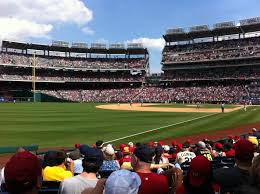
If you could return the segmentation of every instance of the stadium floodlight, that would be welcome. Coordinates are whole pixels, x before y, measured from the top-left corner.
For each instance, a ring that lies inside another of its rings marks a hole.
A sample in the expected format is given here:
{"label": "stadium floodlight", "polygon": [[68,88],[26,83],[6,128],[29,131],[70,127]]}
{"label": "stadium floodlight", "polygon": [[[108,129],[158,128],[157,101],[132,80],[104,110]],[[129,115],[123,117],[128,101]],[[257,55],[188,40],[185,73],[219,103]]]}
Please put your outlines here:
{"label": "stadium floodlight", "polygon": [[184,29],[182,28],[171,28],[173,29],[168,29],[166,32],[166,34],[181,34],[185,33]]}
{"label": "stadium floodlight", "polygon": [[227,22],[223,22],[214,24],[214,29],[221,29],[228,28],[232,28],[236,26],[234,21],[229,21]]}
{"label": "stadium floodlight", "polygon": [[129,48],[133,48],[132,49],[136,48],[141,49],[139,48],[144,48],[143,44],[141,43],[130,43],[126,46]]}
{"label": "stadium floodlight", "polygon": [[91,46],[91,48],[96,49],[106,49],[106,44],[102,43],[92,43]]}
{"label": "stadium floodlight", "polygon": [[241,26],[245,25],[260,24],[260,17],[254,17],[256,18],[252,18],[241,20],[239,21]]}
{"label": "stadium floodlight", "polygon": [[125,49],[125,45],[123,44],[110,44],[109,47],[111,49]]}
{"label": "stadium floodlight", "polygon": [[64,41],[52,41],[52,46],[61,47],[68,47],[69,45],[69,43]]}
{"label": "stadium floodlight", "polygon": [[197,26],[193,26],[189,28],[190,32],[196,32],[205,31],[209,31],[209,29],[208,25],[199,25]]}
{"label": "stadium floodlight", "polygon": [[70,47],[75,48],[87,48],[88,47],[87,43],[72,43],[72,46]]}

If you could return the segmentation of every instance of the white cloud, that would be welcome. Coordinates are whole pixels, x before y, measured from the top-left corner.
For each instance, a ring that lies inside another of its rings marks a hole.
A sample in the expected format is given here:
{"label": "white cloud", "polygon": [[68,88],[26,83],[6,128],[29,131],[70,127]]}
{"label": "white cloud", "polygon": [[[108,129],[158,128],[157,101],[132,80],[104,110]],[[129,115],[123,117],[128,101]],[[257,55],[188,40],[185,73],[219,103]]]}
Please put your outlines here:
{"label": "white cloud", "polygon": [[37,24],[37,23],[26,20],[13,18],[0,18],[0,24],[1,28],[0,33],[0,39],[2,40],[6,39],[11,40],[23,40],[30,37],[35,38],[44,38],[48,37],[48,33],[52,30],[53,26],[49,24]]}
{"label": "white cloud", "polygon": [[61,22],[71,22],[79,24],[84,24],[92,20],[93,14],[91,10],[85,6],[85,4],[80,0],[4,0],[0,2],[0,17],[10,17],[21,18],[38,22],[46,23]]}
{"label": "white cloud", "polygon": [[94,35],[95,33],[95,31],[90,28],[86,26],[87,27],[84,27],[81,29],[85,34],[90,35]]}
{"label": "white cloud", "polygon": [[86,24],[93,19],[93,14],[91,10],[84,4],[82,0],[0,0],[0,19],[1,23],[0,38],[7,38],[25,39],[31,37],[47,37],[49,32],[54,28],[52,27],[60,23],[74,23],[81,26]]}
{"label": "white cloud", "polygon": [[141,43],[146,47],[150,49],[153,49],[158,51],[162,51],[163,48],[165,44],[165,42],[163,38],[152,39],[154,38],[140,37],[142,38],[139,38],[131,40],[126,41],[126,43]]}

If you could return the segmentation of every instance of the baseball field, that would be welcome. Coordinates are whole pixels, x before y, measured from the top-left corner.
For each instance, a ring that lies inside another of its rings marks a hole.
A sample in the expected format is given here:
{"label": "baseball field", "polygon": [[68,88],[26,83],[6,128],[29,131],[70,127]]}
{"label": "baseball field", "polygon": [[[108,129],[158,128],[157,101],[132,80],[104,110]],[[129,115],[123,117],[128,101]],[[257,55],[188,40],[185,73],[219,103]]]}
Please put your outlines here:
{"label": "baseball field", "polygon": [[14,146],[36,144],[42,147],[48,148],[61,147],[70,147],[76,143],[82,143],[93,144],[99,139],[116,144],[123,142],[141,142],[165,140],[169,140],[184,137],[210,135],[219,139],[218,133],[222,131],[222,135],[228,133],[238,134],[248,131],[248,128],[254,126],[260,126],[260,107],[254,106],[248,107],[246,112],[241,106],[229,105],[225,105],[225,113],[221,113],[219,105],[203,105],[198,109],[192,105],[176,104],[164,105],[166,104],[145,104],[142,106],[139,104],[128,105],[130,104],[103,104],[81,103],[18,103],[14,104],[10,103],[2,103],[0,106],[0,146]]}

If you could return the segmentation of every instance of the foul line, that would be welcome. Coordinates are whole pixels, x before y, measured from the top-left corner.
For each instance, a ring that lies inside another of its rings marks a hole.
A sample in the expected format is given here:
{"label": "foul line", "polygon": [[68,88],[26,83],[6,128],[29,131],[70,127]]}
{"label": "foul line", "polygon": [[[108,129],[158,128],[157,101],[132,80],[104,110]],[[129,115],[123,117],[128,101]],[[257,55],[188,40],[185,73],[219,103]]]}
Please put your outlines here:
{"label": "foul line", "polygon": [[171,127],[171,126],[175,126],[180,124],[187,123],[192,121],[197,120],[208,117],[213,116],[217,114],[221,114],[219,113],[216,113],[212,114],[206,115],[199,117],[198,117],[188,120],[172,124],[171,124],[164,126],[156,128],[142,132],[137,133],[130,135],[119,138],[105,142],[103,143],[105,144],[110,143],[124,139],[125,139],[136,136],[141,135],[147,133],[148,133],[161,129]]}

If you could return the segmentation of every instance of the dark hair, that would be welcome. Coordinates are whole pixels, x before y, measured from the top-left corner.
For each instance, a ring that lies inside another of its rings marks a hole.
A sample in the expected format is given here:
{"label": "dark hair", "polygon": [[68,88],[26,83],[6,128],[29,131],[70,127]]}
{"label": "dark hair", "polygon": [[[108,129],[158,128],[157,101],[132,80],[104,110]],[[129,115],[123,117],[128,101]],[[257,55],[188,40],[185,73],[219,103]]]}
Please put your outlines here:
{"label": "dark hair", "polygon": [[56,157],[55,162],[57,166],[60,165],[65,162],[66,156],[66,154],[64,152],[60,151],[59,150],[56,154]]}
{"label": "dark hair", "polygon": [[163,148],[161,146],[157,146],[155,149],[155,155],[154,160],[155,164],[159,164],[162,158],[161,155],[162,157],[163,152]]}
{"label": "dark hair", "polygon": [[84,172],[91,173],[97,173],[99,170],[102,164],[99,162],[91,162],[87,161],[84,159],[83,158],[82,164]]}
{"label": "dark hair", "polygon": [[213,172],[211,167],[211,169],[210,176],[206,179],[206,183],[205,181],[201,186],[197,187],[192,187],[194,186],[190,185],[189,178],[190,170],[188,170],[188,172],[186,176],[185,175],[184,180],[183,182],[185,190],[187,194],[191,193],[194,194],[203,194],[201,193],[209,194],[213,194],[215,193],[213,187],[212,188],[213,176]]}

